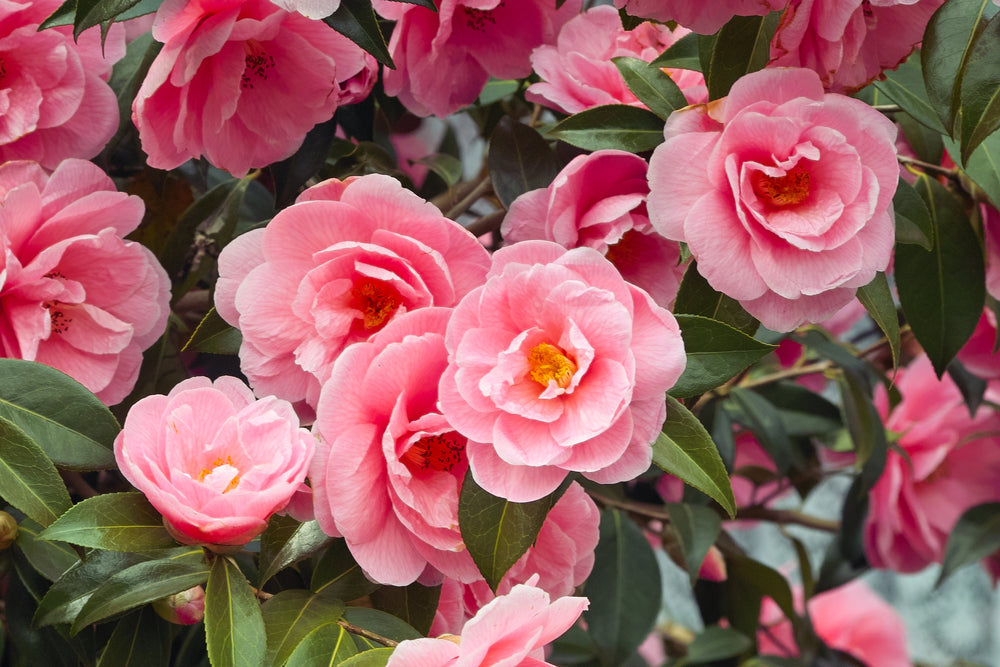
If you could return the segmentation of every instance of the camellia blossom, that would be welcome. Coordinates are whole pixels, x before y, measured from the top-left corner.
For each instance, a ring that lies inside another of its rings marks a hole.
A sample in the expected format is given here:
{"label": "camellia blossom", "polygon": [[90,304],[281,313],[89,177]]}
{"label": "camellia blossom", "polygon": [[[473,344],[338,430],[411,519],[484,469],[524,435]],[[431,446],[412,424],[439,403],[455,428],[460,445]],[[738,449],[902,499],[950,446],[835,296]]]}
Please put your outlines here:
{"label": "camellia blossom", "polygon": [[122,238],[138,227],[145,209],[140,198],[117,192],[111,179],[97,166],[84,160],[64,160],[50,176],[36,162],[12,161],[0,167],[0,356],[41,362],[69,374],[109,405],[117,404],[131,392],[138,376],[143,351],[163,334],[169,312],[169,279],[151,251],[139,244]]}
{"label": "camellia blossom", "polygon": [[995,351],[997,336],[997,317],[991,308],[987,307],[981,316],[974,331],[966,343],[958,353],[956,357],[971,373],[983,379],[990,380],[1000,379],[1000,353]]}
{"label": "camellia blossom", "polygon": [[484,281],[490,262],[488,253],[470,233],[391,177],[373,174],[341,181],[331,179],[306,190],[293,205],[279,212],[264,229],[254,230],[235,239],[220,253],[215,303],[220,315],[242,331],[241,368],[258,394],[271,394],[316,408],[322,382],[328,378],[334,360],[346,345],[368,339],[396,316],[415,309],[431,306],[450,307]]}
{"label": "camellia blossom", "polygon": [[665,418],[664,392],[678,379],[686,363],[677,321],[644,291],[624,281],[612,264],[591,247],[568,250],[548,241],[523,241],[496,251],[486,284],[470,293],[456,306],[445,337],[450,363],[440,383],[441,411],[455,429],[470,439],[466,449],[476,482],[492,494],[517,502],[533,501],[553,491],[571,470],[603,484],[631,479],[647,469],[651,460],[651,445]]}
{"label": "camellia blossom", "polygon": [[563,597],[551,602],[549,593],[535,586],[537,580],[532,578],[484,606],[463,628],[460,636],[448,635],[437,638],[425,638],[401,641],[389,657],[387,667],[490,667],[502,665],[512,667],[552,667],[550,663],[544,661],[543,647],[565,633],[590,604],[586,597]]}
{"label": "camellia blossom", "polygon": [[166,0],[159,8],[152,32],[155,39],[164,43],[133,102],[132,117],[151,166],[169,170],[199,156],[237,176],[288,157],[298,149],[308,131],[318,123],[329,120],[338,106],[364,99],[374,83],[376,60],[323,22],[282,10],[268,0]]}
{"label": "camellia blossom", "polygon": [[[629,89],[611,58],[626,56],[649,62],[690,31],[681,27],[672,31],[665,25],[646,22],[631,30],[624,30],[619,14],[610,6],[602,5],[593,8],[567,22],[560,31],[555,45],[543,45],[536,48],[531,55],[532,67],[543,80],[530,85],[525,93],[526,99],[565,113],[575,113],[598,105],[617,104],[644,106]],[[667,72],[692,104],[707,101],[707,88],[702,74],[691,70],[672,69]]]}
{"label": "camellia blossom", "polygon": [[896,126],[862,101],[824,92],[818,77],[812,70],[776,68],[752,73],[737,80],[726,99],[677,111],[665,123],[665,142],[656,148],[650,162],[648,207],[652,224],[663,236],[687,243],[700,272],[715,289],[737,300],[767,328],[788,332],[805,322],[821,322],[849,302],[858,290],[888,266],[894,242],[893,196],[899,179],[895,148]]}
{"label": "camellia blossom", "polygon": [[205,377],[190,378],[176,385],[168,395],[151,395],[139,400],[129,411],[123,429],[114,442],[115,457],[122,473],[163,516],[166,528],[182,543],[214,546],[244,545],[264,530],[270,515],[283,509],[305,478],[314,447],[314,437],[300,426],[291,404],[271,396],[256,401],[248,386],[236,378],[223,376],[213,382]]}
{"label": "camellia blossom", "polygon": [[62,4],[58,0],[1,0],[0,5],[0,163],[12,160],[33,160],[50,170],[55,169],[62,160],[70,158],[91,158],[98,154],[119,127],[117,98],[107,83],[113,64],[125,55],[124,28],[119,24],[112,25],[102,43],[101,29],[97,27],[85,31],[74,41],[71,26],[39,30],[39,25]]}
{"label": "camellia blossom", "polygon": [[624,8],[630,15],[662,21],[674,21],[683,26],[701,34],[713,34],[727,22],[736,15],[745,16],[766,15],[771,11],[783,8],[787,0],[615,0],[615,7]]}

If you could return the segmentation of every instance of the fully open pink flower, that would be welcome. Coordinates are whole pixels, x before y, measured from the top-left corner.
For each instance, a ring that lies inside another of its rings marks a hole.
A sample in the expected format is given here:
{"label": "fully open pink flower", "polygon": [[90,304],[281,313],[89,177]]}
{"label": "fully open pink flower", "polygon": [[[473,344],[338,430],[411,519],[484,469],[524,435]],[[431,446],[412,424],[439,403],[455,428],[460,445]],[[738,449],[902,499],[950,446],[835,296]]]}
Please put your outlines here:
{"label": "fully open pink flower", "polygon": [[657,306],[647,293],[625,281],[611,263],[591,247],[568,250],[547,241],[523,241],[496,251],[486,285],[468,294],[456,308],[445,337],[450,361],[440,387],[441,409],[447,420],[471,441],[466,446],[475,480],[489,492],[516,502],[535,500],[554,490],[570,471],[578,471],[601,484],[631,479],[648,468],[651,458],[651,445],[665,418],[664,392],[677,380],[686,363],[677,323],[669,312]]}
{"label": "fully open pink flower", "polygon": [[75,41],[69,26],[38,31],[39,24],[60,6],[59,0],[0,0],[0,162],[22,159],[33,160],[52,170],[66,158],[91,158],[101,150],[118,128],[118,108],[115,95],[106,82],[112,67],[125,54],[124,29],[119,23],[111,26],[103,46],[99,27],[87,30]]}
{"label": "fully open pink flower", "polygon": [[153,254],[142,245],[122,239],[139,225],[144,209],[141,199],[117,192],[111,179],[96,165],[82,160],[65,160],[50,176],[35,162],[15,161],[0,166],[0,337],[0,356],[38,361],[68,373],[109,405],[119,402],[134,388],[144,351],[163,333],[169,311],[169,280]]}
{"label": "fully open pink flower", "polygon": [[278,213],[266,227],[238,237],[221,252],[215,302],[221,316],[242,331],[241,368],[258,394],[271,394],[315,407],[322,382],[328,378],[334,359],[347,344],[367,339],[399,314],[428,306],[454,306],[465,294],[482,283],[489,265],[489,256],[472,235],[456,223],[442,216],[439,210],[385,175],[369,175],[344,181],[329,180],[305,191],[294,205]]}
{"label": "fully open pink flower", "polygon": [[291,404],[271,396],[256,401],[248,386],[235,378],[224,376],[214,382],[204,377],[191,378],[176,385],[168,395],[151,395],[139,400],[129,411],[123,429],[114,442],[115,454],[121,472],[163,516],[165,525],[174,537],[185,544],[224,545],[244,545],[264,530],[270,515],[284,507],[305,477],[314,446],[313,436],[300,427]]}
{"label": "fully open pink flower", "polygon": [[[543,45],[536,48],[531,55],[532,68],[544,80],[530,85],[525,93],[526,99],[570,114],[596,106],[610,104],[624,104],[644,106],[629,89],[611,58],[623,56],[637,58],[649,62],[689,31],[680,27],[672,31],[667,26],[646,22],[631,30],[624,30],[619,14],[611,7],[601,4],[571,19],[560,30],[556,45]],[[677,68],[667,72],[692,104],[707,101],[707,91],[702,73]]]}
{"label": "fully open pink flower", "polygon": [[551,602],[549,593],[535,586],[536,580],[531,578],[528,583],[515,586],[508,594],[500,596],[482,608],[463,628],[460,637],[428,638],[402,641],[390,656],[387,667],[543,667],[551,664],[544,661],[543,647],[563,634],[589,605],[588,599],[580,597],[563,597]]}
{"label": "fully open pink flower", "polygon": [[619,8],[624,7],[630,15],[664,21],[672,20],[687,28],[702,34],[713,34],[724,24],[736,15],[744,16],[765,15],[771,11],[784,7],[786,0],[615,0],[615,6]]}
{"label": "fully open pink flower", "polygon": [[819,322],[836,312],[888,265],[894,241],[892,199],[898,180],[895,148],[896,126],[864,102],[836,94],[825,94],[818,78],[811,70],[777,68],[752,73],[735,82],[728,97],[708,105],[689,107],[671,115],[665,126],[666,141],[655,150],[650,163],[648,208],[653,225],[665,237],[686,242],[703,276],[716,289],[736,299],[766,327],[787,332],[805,322]]}
{"label": "fully open pink flower", "polygon": [[[370,92],[376,61],[352,42],[322,22],[282,10],[268,0],[166,0],[158,11],[152,35],[165,44],[151,66],[131,109],[149,165],[168,170],[201,155],[214,165],[240,176],[252,168],[265,166],[294,154],[313,125],[330,119],[338,105],[353,103]],[[351,86],[361,80],[360,90]]]}

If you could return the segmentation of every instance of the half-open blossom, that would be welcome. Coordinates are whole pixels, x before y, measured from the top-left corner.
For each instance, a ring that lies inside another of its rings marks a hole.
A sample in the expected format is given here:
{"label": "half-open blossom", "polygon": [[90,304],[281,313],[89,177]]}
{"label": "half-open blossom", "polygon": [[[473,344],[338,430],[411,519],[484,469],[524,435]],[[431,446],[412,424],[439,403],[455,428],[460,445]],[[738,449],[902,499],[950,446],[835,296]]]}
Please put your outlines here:
{"label": "half-open blossom", "polygon": [[279,212],[266,227],[238,237],[221,252],[215,302],[221,316],[241,330],[243,338],[240,353],[242,370],[258,394],[271,394],[315,408],[321,386],[341,350],[351,343],[366,340],[398,315],[427,306],[454,306],[465,294],[482,283],[489,265],[489,255],[471,234],[389,176],[369,175],[341,181],[331,179],[304,191],[295,204]]}
{"label": "half-open blossom", "polygon": [[603,484],[631,479],[647,469],[651,460],[651,445],[665,418],[664,392],[678,379],[686,361],[676,319],[641,289],[628,283],[608,260],[591,248],[566,249],[548,241],[522,241],[496,251],[486,285],[470,292],[455,309],[446,336],[450,364],[440,383],[441,411],[455,429],[470,439],[466,449],[475,481],[491,493],[519,503],[536,499],[554,490],[572,470]]}
{"label": "half-open blossom", "polygon": [[687,243],[700,272],[715,289],[734,298],[771,330],[790,331],[805,322],[821,322],[846,304],[889,263],[894,241],[892,199],[898,180],[895,146],[896,126],[861,100],[825,93],[818,77],[812,70],[777,68],[752,73],[736,81],[727,98],[709,104],[689,107],[670,115],[664,130],[666,141],[655,149],[650,163],[648,208],[653,226],[666,237]]}
{"label": "half-open blossom", "polygon": [[615,7],[625,8],[629,15],[663,21],[674,21],[683,26],[701,34],[713,34],[734,16],[747,16],[764,15],[774,10],[783,8],[787,0],[615,0]]}
{"label": "half-open blossom", "polygon": [[34,162],[12,161],[0,167],[0,356],[41,362],[69,374],[109,405],[120,402],[134,388],[144,351],[163,333],[169,311],[169,278],[152,253],[140,244],[122,238],[138,227],[145,209],[140,198],[117,192],[113,182],[100,168],[90,162],[72,159],[62,162],[51,175]]}
{"label": "half-open blossom", "polygon": [[176,385],[168,395],[151,395],[140,400],[130,409],[123,428],[113,444],[120,471],[163,516],[165,526],[181,543],[214,546],[244,545],[264,530],[272,513],[283,509],[305,478],[314,447],[313,435],[301,428],[291,404],[271,396],[256,401],[248,386],[236,378],[225,376],[213,382],[205,377],[190,378]]}
{"label": "half-open blossom", "polygon": [[85,31],[74,41],[71,26],[39,30],[39,25],[60,6],[59,0],[4,0],[0,5],[0,163],[11,160],[35,160],[48,169],[55,169],[62,160],[69,158],[91,158],[98,154],[119,127],[118,107],[115,95],[107,83],[112,67],[125,53],[124,30],[120,24],[111,25],[104,40],[98,27]]}

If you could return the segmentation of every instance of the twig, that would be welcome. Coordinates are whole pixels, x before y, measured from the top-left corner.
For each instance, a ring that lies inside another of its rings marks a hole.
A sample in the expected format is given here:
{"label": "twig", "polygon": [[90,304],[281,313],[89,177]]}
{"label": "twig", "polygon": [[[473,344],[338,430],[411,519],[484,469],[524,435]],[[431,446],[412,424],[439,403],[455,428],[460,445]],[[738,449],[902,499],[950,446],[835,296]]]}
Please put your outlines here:
{"label": "twig", "polygon": [[590,489],[587,489],[587,493],[596,501],[603,505],[616,507],[654,519],[670,522],[670,515],[662,510],[657,506],[651,504],[625,500],[620,500],[601,494]]}
{"label": "twig", "polygon": [[370,639],[387,647],[396,647],[398,642],[385,637],[363,628],[354,625],[342,619],[338,621],[339,625],[349,632]]}
{"label": "twig", "polygon": [[446,212],[444,216],[451,219],[455,219],[467,210],[477,201],[486,194],[492,190],[492,184],[488,174],[478,182],[474,189]]}
{"label": "twig", "polygon": [[924,171],[935,174],[944,176],[950,179],[958,179],[958,171],[954,169],[950,169],[914,158],[910,158],[902,155],[897,155],[897,160],[904,165],[910,165],[918,167]]}
{"label": "twig", "polygon": [[759,505],[738,509],[736,520],[761,520],[779,524],[793,524],[828,532],[838,532],[840,528],[840,521],[824,519],[792,510],[783,510],[773,509]]}
{"label": "twig", "polygon": [[443,212],[465,197],[479,185],[480,181],[468,181],[457,184],[430,201]]}
{"label": "twig", "polygon": [[83,499],[89,499],[100,494],[85,481],[79,472],[67,470],[64,470],[59,472],[63,479],[72,490]]}
{"label": "twig", "polygon": [[478,237],[484,234],[492,232],[500,228],[506,214],[502,209],[488,214],[473,222],[466,227],[474,236]]}

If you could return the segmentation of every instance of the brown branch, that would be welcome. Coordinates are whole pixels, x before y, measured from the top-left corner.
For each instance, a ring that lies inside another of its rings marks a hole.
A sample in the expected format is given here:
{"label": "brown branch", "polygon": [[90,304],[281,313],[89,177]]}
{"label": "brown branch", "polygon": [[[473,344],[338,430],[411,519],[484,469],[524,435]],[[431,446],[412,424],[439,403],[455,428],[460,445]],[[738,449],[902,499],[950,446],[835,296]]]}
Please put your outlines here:
{"label": "brown branch", "polygon": [[586,489],[587,493],[596,501],[602,505],[615,507],[644,516],[666,522],[670,522],[670,515],[657,506],[651,504],[625,500],[619,500],[599,493],[590,489]]}
{"label": "brown branch", "polygon": [[338,621],[339,625],[349,632],[372,640],[381,644],[387,647],[396,647],[398,642],[377,634],[373,632],[350,623],[342,619]]}
{"label": "brown branch", "polygon": [[736,520],[761,520],[783,525],[788,524],[798,525],[827,532],[836,532],[840,530],[840,521],[824,519],[792,510],[785,510],[773,509],[759,505],[749,507],[739,508],[737,513]]}
{"label": "brown branch", "polygon": [[469,209],[474,203],[487,194],[492,191],[492,184],[489,176],[487,173],[466,196],[461,199],[445,213],[445,216],[453,220]]}
{"label": "brown branch", "polygon": [[466,228],[477,238],[483,234],[490,233],[500,228],[506,214],[502,209],[488,214],[469,224]]}
{"label": "brown branch", "polygon": [[100,494],[85,481],[79,472],[68,470],[61,470],[60,475],[69,488],[83,499],[89,499]]}
{"label": "brown branch", "polygon": [[902,155],[897,155],[897,160],[902,164],[906,166],[912,166],[917,167],[926,172],[947,177],[954,180],[958,178],[958,170],[954,169],[950,169],[914,158],[910,158]]}

